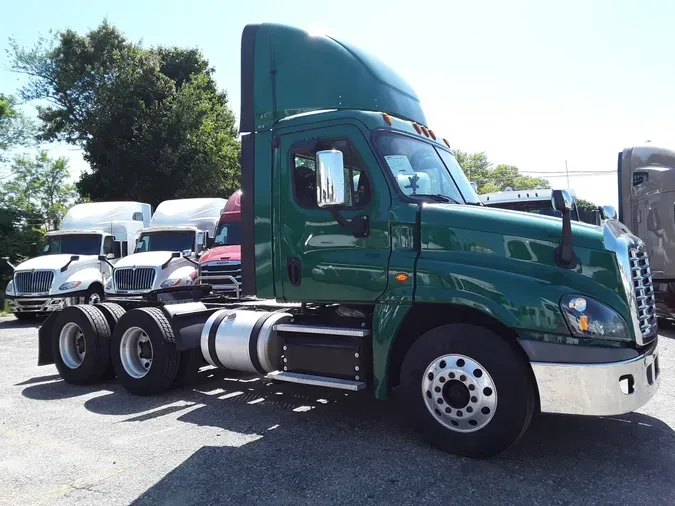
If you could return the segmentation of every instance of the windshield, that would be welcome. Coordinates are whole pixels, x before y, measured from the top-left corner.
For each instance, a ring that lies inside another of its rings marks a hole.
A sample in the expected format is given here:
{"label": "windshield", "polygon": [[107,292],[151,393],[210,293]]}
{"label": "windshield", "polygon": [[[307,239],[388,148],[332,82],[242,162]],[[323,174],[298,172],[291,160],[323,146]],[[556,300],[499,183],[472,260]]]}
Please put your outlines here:
{"label": "windshield", "polygon": [[89,255],[99,255],[101,250],[101,242],[102,236],[98,234],[75,234],[71,235],[62,235],[48,236],[46,239],[46,244],[43,251],[44,254],[66,254]]}
{"label": "windshield", "polygon": [[215,246],[237,245],[241,245],[241,226],[240,222],[221,222],[218,226],[214,243]]}
{"label": "windshield", "polygon": [[[562,213],[553,209],[550,200],[546,200],[542,201],[533,201],[525,202],[521,201],[517,202],[506,203],[490,204],[489,207],[493,207],[537,214],[562,218]],[[570,213],[570,218],[575,221],[580,221],[576,205],[574,205]]]}
{"label": "windshield", "polygon": [[152,232],[142,233],[136,245],[135,253],[154,251],[161,251],[182,252],[186,250],[194,251],[195,234],[191,231],[161,231],[159,232]]}
{"label": "windshield", "polygon": [[480,204],[476,194],[453,155],[449,152],[426,142],[402,135],[393,133],[387,133],[378,136],[377,141],[378,147],[399,187],[404,194],[409,196],[420,195],[441,195],[460,203]]}

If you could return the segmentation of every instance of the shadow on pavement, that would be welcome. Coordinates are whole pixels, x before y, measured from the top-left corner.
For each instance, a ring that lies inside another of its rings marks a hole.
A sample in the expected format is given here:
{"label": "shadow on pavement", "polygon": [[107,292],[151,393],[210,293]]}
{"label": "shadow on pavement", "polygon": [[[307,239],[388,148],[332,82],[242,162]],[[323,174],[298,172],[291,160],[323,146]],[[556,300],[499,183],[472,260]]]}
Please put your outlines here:
{"label": "shadow on pavement", "polygon": [[[630,503],[674,504],[675,432],[660,420],[638,413],[613,417],[595,418],[555,415],[538,415],[521,441],[512,448],[490,460],[473,460],[452,456],[433,449],[403,422],[395,397],[391,402],[373,402],[367,393],[351,394],[282,383],[210,369],[201,372],[193,389],[175,389],[160,397],[135,397],[116,384],[106,385],[112,392],[85,401],[85,408],[94,413],[126,417],[120,423],[144,421],[169,415],[185,423],[259,436],[257,440],[239,447],[222,446],[216,436],[212,445],[200,449],[138,498],[135,504],[195,504],[200,503],[239,504],[325,502],[413,503],[469,500],[473,503]],[[51,386],[51,394],[75,387],[58,382],[28,387],[23,391]],[[99,384],[88,390],[101,390]]]}
{"label": "shadow on pavement", "polygon": [[9,319],[3,319],[0,323],[0,331],[5,330],[14,329],[18,329],[39,328],[45,319],[43,318],[27,321],[20,321],[13,317]]}

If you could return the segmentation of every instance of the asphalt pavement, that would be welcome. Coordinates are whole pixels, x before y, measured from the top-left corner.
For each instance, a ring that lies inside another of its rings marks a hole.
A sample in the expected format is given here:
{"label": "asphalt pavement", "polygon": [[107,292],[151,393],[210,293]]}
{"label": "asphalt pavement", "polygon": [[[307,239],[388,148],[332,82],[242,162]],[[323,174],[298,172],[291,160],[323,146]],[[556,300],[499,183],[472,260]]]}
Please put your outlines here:
{"label": "asphalt pavement", "polygon": [[452,456],[431,448],[403,423],[396,401],[372,402],[369,397],[287,384],[275,384],[248,375],[232,376],[216,370],[203,370],[197,384],[151,398],[133,397],[114,381],[81,388],[63,383],[53,366],[37,367],[37,324],[21,324],[11,318],[0,318],[0,505],[82,504],[109,505],[126,504],[388,504],[650,504],[675,504],[675,329],[663,328],[660,336],[661,387],[655,398],[638,412],[616,417],[596,418],[550,415],[536,417],[522,441],[502,454],[489,460],[474,460]]}

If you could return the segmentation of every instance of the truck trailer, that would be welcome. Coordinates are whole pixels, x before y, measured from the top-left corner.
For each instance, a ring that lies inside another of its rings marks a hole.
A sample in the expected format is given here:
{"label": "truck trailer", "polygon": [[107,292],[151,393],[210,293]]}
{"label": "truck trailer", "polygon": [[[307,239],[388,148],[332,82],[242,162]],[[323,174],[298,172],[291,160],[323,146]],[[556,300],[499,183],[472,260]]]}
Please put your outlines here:
{"label": "truck trailer", "polygon": [[572,198],[564,191],[552,192],[561,219],[484,207],[451,152],[449,143],[430,128],[413,88],[376,58],[345,42],[277,24],[246,25],[241,45],[242,226],[242,296],[219,302],[178,300],[181,292],[195,293],[194,287],[170,288],[158,293],[156,303],[130,309],[71,306],[50,317],[40,330],[39,364],[54,362],[73,327],[80,330],[83,372],[77,382],[96,381],[102,364],[111,359],[119,381],[133,394],[154,395],[169,389],[196,351],[210,366],[260,375],[277,381],[349,391],[365,391],[382,401],[397,387],[403,412],[412,426],[436,447],[460,455],[485,458],[506,449],[524,434],[535,411],[607,416],[633,411],[650,400],[659,386],[658,340],[651,277],[645,245],[617,220],[609,220],[603,228],[571,222]]}
{"label": "truck trailer", "polygon": [[[134,202],[101,202],[79,204],[70,209],[64,217],[58,230],[45,233],[46,244],[41,255],[14,266],[13,278],[6,288],[5,295],[9,302],[9,308],[19,320],[25,320],[54,311],[66,305],[82,302],[92,303],[100,302],[104,294],[104,286],[111,275],[113,266],[134,247],[137,232],[149,223],[151,211],[150,204]],[[99,260],[100,255],[104,256],[104,261]]]}

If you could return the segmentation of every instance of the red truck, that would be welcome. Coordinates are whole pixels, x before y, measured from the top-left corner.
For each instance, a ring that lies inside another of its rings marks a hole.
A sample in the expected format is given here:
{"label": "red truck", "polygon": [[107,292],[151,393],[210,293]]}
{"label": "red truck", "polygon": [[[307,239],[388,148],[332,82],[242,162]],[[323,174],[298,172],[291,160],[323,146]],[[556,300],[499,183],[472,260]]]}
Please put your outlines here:
{"label": "red truck", "polygon": [[239,296],[241,288],[241,190],[237,190],[227,201],[220,218],[216,231],[216,235],[209,250],[202,254],[199,263],[199,280],[201,284],[210,284],[214,292],[223,293],[231,292]]}

